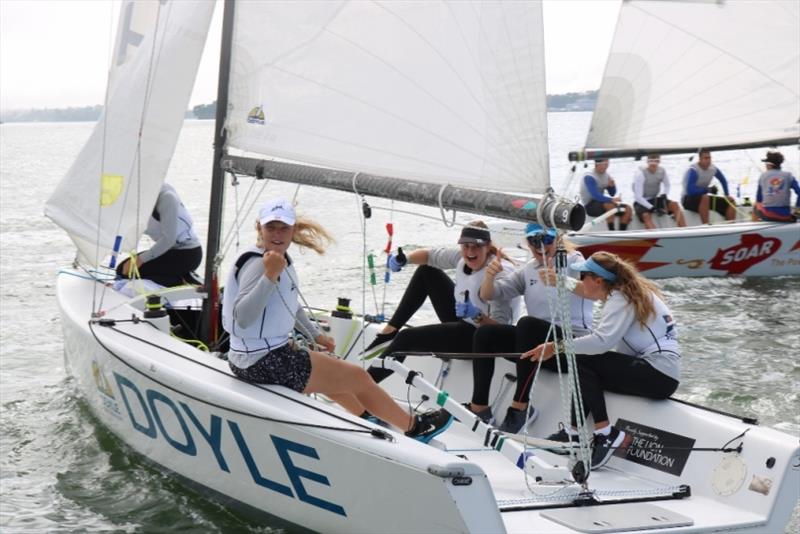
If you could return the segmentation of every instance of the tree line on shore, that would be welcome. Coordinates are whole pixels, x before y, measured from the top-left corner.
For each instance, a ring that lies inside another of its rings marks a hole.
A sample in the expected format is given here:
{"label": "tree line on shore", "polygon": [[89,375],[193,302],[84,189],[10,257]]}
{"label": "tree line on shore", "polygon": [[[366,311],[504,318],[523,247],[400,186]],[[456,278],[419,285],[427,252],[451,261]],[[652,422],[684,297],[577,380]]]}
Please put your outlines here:
{"label": "tree line on shore", "polygon": [[[0,122],[68,122],[95,121],[100,117],[103,108],[100,104],[95,106],[17,110],[0,111]],[[584,92],[570,93],[554,95],[547,95],[547,101],[548,111],[592,111],[596,102],[597,91],[586,91]],[[208,104],[197,105],[186,112],[186,118],[205,120],[215,118],[216,108],[216,101]]]}

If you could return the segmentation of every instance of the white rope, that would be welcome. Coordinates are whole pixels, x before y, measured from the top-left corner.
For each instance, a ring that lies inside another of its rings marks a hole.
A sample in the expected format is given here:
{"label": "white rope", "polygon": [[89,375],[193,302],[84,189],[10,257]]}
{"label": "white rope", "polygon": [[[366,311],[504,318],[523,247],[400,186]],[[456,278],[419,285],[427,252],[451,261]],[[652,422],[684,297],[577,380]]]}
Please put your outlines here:
{"label": "white rope", "polygon": [[448,186],[448,184],[444,184],[439,188],[438,199],[438,206],[440,210],[441,219],[446,228],[450,228],[455,225],[456,211],[452,209],[452,220],[448,223],[446,216],[445,209],[443,205],[443,195],[445,190]]}

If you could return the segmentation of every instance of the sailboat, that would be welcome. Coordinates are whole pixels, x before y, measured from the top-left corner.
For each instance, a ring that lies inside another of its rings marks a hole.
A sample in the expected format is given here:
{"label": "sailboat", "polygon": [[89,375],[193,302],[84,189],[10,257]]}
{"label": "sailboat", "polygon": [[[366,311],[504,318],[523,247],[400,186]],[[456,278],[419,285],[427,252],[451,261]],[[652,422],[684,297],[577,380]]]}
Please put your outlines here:
{"label": "sailboat", "polygon": [[[723,1],[714,2],[630,1],[622,2],[615,34],[584,149],[569,154],[572,161],[599,158],[640,158],[648,154],[687,154],[705,148],[713,151],[798,145],[800,137],[800,3],[780,0],[753,2]],[[685,210],[698,226],[676,229],[668,216],[655,217],[661,229],[619,232],[599,231],[606,225],[589,222],[584,230],[571,235],[586,255],[598,250],[612,251],[636,263],[641,272],[652,278],[683,276],[763,276],[800,275],[800,223],[738,222],[699,226],[699,216]]]}
{"label": "sailboat", "polygon": [[[179,2],[123,2],[103,118],[46,206],[46,214],[69,233],[78,250],[73,267],[60,272],[57,287],[67,366],[92,413],[130,449],[224,504],[262,515],[271,524],[328,532],[603,532],[664,530],[687,532],[718,530],[752,532],[781,530],[789,520],[800,489],[798,438],[738,417],[675,400],[657,402],[609,394],[608,407],[640,445],[618,453],[603,470],[587,472],[585,446],[558,456],[554,443],[503,434],[458,404],[471,393],[471,363],[457,355],[417,355],[404,365],[389,357],[382,362],[396,371],[384,384],[400,403],[442,406],[461,420],[428,446],[352,415],[321,398],[311,398],[281,387],[239,381],[215,353],[218,272],[222,266],[221,211],[225,174],[256,176],[432,205],[571,229],[583,225],[583,209],[548,192],[542,31],[540,2],[225,2],[205,285],[176,287],[129,296],[114,290],[108,274],[119,254],[135,248],[168,169],[211,17],[213,2],[183,0]],[[343,358],[374,337],[378,327],[356,315],[317,313]],[[542,372],[534,391],[534,402],[543,413],[529,428],[530,436],[548,435],[565,416],[558,377]],[[173,326],[153,302],[153,296],[168,308],[201,307],[207,351],[171,336]],[[493,387],[498,411],[508,405],[513,366],[501,358]],[[484,190],[488,182],[504,192]]]}

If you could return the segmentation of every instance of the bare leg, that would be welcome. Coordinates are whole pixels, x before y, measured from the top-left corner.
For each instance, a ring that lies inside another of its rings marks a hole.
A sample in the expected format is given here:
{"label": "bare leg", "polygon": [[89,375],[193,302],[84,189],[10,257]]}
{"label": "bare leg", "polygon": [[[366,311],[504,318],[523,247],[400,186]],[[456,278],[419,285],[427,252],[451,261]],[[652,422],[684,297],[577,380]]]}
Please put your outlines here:
{"label": "bare leg", "polygon": [[365,409],[363,405],[358,400],[354,395],[347,393],[343,394],[332,394],[326,395],[348,411],[354,415],[360,416],[364,413]]}
{"label": "bare leg", "polygon": [[728,202],[728,206],[726,210],[726,220],[736,220],[736,215],[735,200],[731,197],[727,197]]}
{"label": "bare leg", "polygon": [[701,220],[702,224],[708,224],[709,220],[709,210],[710,200],[708,195],[703,195],[699,203],[698,210]]}
{"label": "bare leg", "polygon": [[645,212],[647,213],[642,213],[641,218],[644,224],[647,229],[655,229],[656,227],[652,219],[652,215],[653,214]]}
{"label": "bare leg", "polygon": [[678,227],[685,227],[686,224],[683,212],[679,205],[674,201],[669,201],[668,205],[669,213],[673,214],[677,223]]}
{"label": "bare leg", "polygon": [[303,393],[322,393],[332,397],[349,394],[353,396],[358,403],[372,414],[404,431],[409,431],[415,420],[393,400],[382,388],[375,383],[366,371],[359,366],[352,363],[337,359],[315,351],[309,351],[312,367],[311,376]]}

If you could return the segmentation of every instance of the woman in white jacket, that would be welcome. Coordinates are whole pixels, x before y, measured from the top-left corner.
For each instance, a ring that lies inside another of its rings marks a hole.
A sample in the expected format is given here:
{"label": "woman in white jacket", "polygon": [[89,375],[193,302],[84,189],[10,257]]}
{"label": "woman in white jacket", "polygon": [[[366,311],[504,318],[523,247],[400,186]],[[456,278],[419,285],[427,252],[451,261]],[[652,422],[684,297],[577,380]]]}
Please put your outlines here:
{"label": "woman in white jacket", "polygon": [[[627,440],[624,432],[610,425],[603,392],[608,391],[657,399],[665,399],[676,391],[680,378],[680,353],[673,316],[657,287],[643,276],[632,266],[614,254],[596,251],[587,261],[572,265],[573,269],[580,271],[584,295],[588,298],[604,301],[601,318],[596,328],[590,334],[574,339],[574,350],[577,355],[578,374],[585,415],[592,414],[595,424],[592,458],[592,469],[604,466],[616,448],[624,447]],[[522,354],[522,358],[549,360],[557,352],[555,344],[548,341]],[[558,441],[578,441],[573,421],[573,429],[563,429],[549,438]]]}

